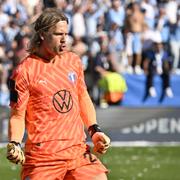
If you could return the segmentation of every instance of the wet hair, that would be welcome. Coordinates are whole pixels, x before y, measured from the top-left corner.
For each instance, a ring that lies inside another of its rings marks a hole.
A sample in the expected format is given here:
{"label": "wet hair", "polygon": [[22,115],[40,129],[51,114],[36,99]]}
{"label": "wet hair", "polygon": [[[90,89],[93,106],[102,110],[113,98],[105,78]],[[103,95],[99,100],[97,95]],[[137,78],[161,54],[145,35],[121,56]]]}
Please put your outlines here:
{"label": "wet hair", "polygon": [[42,13],[36,20],[32,25],[33,29],[32,39],[31,37],[30,41],[29,46],[27,51],[31,54],[35,53],[41,44],[42,38],[41,40],[40,34],[43,32],[48,32],[54,28],[56,24],[60,21],[66,21],[68,25],[68,19],[62,11],[56,8],[46,8]]}

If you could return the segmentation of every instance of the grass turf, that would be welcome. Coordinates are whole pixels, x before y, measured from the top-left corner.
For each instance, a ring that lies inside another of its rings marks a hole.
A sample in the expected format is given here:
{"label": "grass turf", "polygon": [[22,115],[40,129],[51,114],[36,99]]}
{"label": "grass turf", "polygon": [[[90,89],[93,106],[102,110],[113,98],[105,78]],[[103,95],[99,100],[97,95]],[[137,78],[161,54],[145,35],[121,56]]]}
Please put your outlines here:
{"label": "grass turf", "polygon": [[[109,170],[110,172],[108,176],[108,180],[180,180],[180,146],[176,147],[120,147],[114,147],[110,148],[106,155],[99,157]],[[5,148],[0,149],[0,180],[20,180],[19,175],[20,166],[14,165],[8,162],[5,157]]]}

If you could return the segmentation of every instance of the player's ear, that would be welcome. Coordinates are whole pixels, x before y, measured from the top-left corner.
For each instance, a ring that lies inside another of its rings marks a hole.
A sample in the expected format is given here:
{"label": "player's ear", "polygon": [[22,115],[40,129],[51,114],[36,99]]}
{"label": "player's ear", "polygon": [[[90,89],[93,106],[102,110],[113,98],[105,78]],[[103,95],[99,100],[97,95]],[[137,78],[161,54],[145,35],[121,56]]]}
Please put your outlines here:
{"label": "player's ear", "polygon": [[39,34],[40,39],[43,40],[44,40],[44,34],[45,33],[41,32]]}
{"label": "player's ear", "polygon": [[40,35],[40,39],[43,40],[44,40],[44,37],[41,33]]}

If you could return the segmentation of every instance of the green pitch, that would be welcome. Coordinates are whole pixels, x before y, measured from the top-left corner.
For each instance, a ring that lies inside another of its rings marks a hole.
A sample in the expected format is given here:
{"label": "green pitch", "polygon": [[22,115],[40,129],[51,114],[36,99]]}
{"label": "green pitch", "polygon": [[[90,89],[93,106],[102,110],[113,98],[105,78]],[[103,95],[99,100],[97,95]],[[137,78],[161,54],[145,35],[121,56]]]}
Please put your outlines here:
{"label": "green pitch", "polygon": [[[107,167],[110,171],[109,175],[109,180],[180,180],[180,146],[176,147],[134,147],[110,148],[106,155],[99,157]],[[5,180],[20,180],[19,175],[18,175],[20,168],[19,166],[13,165],[8,162],[5,157],[5,149],[0,149],[0,179]]]}

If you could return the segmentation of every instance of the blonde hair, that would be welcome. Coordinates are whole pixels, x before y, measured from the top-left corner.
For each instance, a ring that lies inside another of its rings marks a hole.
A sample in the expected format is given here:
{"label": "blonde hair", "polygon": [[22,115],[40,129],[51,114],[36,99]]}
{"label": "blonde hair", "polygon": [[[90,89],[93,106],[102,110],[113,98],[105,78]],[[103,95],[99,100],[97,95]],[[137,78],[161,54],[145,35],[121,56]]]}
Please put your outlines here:
{"label": "blonde hair", "polygon": [[68,19],[63,12],[56,8],[46,8],[42,13],[32,25],[33,25],[33,32],[32,36],[30,40],[29,46],[27,50],[30,54],[36,53],[41,44],[42,38],[41,40],[40,34],[43,32],[47,32],[54,27],[60,21],[66,21],[68,24]]}

